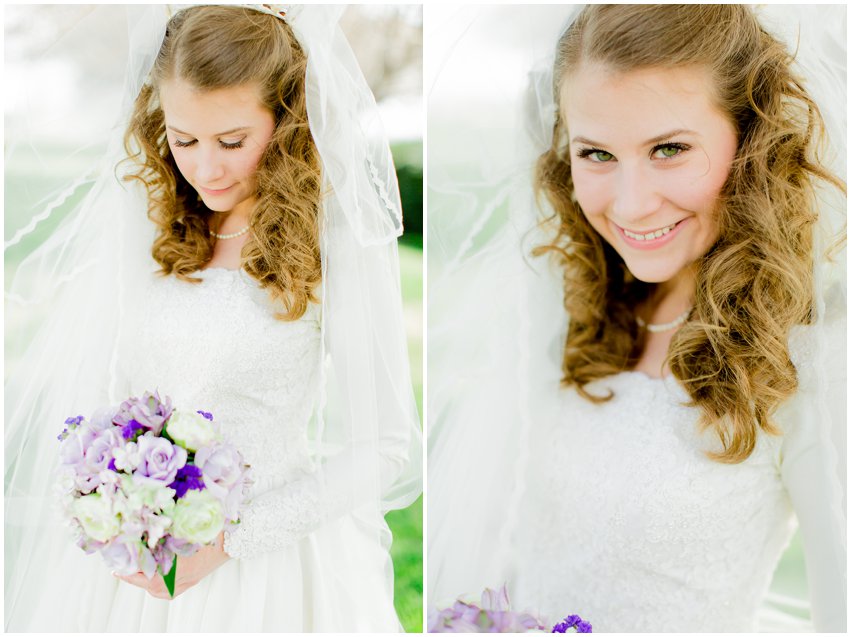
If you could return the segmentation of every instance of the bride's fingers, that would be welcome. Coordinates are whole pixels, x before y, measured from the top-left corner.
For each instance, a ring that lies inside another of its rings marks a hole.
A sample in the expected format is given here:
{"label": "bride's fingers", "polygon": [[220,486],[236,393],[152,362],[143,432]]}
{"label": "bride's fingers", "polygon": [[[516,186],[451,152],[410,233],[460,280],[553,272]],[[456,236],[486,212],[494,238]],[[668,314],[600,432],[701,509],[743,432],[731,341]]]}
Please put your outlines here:
{"label": "bride's fingers", "polygon": [[[155,577],[149,580],[143,573],[138,573],[128,576],[119,575],[114,573],[115,577],[140,588],[145,589],[148,593],[157,598],[164,599],[171,599],[171,598],[161,578]],[[179,593],[175,590],[175,596]]]}
{"label": "bride's fingers", "polygon": [[140,572],[129,576],[112,573],[115,577],[135,586],[146,589],[148,589],[151,582],[144,574]]}

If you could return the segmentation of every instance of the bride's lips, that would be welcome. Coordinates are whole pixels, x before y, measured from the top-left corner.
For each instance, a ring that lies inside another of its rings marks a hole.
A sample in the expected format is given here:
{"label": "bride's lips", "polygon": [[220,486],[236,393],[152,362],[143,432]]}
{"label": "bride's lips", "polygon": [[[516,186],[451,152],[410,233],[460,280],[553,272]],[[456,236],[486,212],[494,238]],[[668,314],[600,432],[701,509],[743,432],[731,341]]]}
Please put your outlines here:
{"label": "bride's lips", "polygon": [[223,194],[229,191],[233,186],[229,186],[229,187],[221,189],[212,189],[204,187],[198,187],[206,194],[215,196]]}
{"label": "bride's lips", "polygon": [[690,218],[688,217],[673,224],[674,226],[667,234],[663,234],[657,238],[641,240],[628,236],[625,232],[631,232],[631,234],[637,234],[630,231],[625,231],[625,229],[612,222],[621,238],[630,247],[640,250],[650,250],[659,248],[672,241],[674,237],[678,234],[683,226],[687,224]]}

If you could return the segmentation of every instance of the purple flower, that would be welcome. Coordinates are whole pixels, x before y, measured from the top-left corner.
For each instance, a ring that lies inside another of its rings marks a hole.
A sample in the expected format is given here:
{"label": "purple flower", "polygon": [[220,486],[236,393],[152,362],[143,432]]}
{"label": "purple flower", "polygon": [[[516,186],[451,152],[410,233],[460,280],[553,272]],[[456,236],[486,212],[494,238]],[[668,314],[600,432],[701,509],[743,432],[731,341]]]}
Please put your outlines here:
{"label": "purple flower", "polygon": [[113,418],[113,423],[122,427],[135,420],[140,425],[151,431],[156,435],[160,434],[164,424],[171,415],[173,410],[170,398],[166,397],[163,402],[157,393],[146,392],[142,398],[131,398],[121,404],[118,411]]}
{"label": "purple flower", "polygon": [[73,431],[69,431],[67,435],[60,443],[59,453],[62,464],[70,469],[76,486],[83,494],[91,493],[102,481],[97,474],[107,469],[116,449],[123,443],[114,428],[101,431],[94,430],[87,421],[83,421]]}
{"label": "purple flower", "polygon": [[191,556],[199,549],[198,545],[190,543],[185,540],[175,538],[171,536],[165,536],[151,551],[156,564],[160,567],[160,572],[164,574],[169,572],[172,567],[174,559],[179,556]]}
{"label": "purple flower", "polygon": [[193,463],[202,470],[205,485],[209,491],[221,501],[225,509],[225,515],[230,520],[237,520],[239,516],[239,508],[243,499],[243,487],[245,486],[246,474],[243,468],[242,458],[236,448],[230,445],[220,444],[203,447],[196,452]]}
{"label": "purple flower", "polygon": [[113,460],[115,448],[121,446],[122,442],[117,434],[115,429],[109,429],[100,432],[90,443],[88,447],[85,451],[85,468],[90,473],[94,474],[109,468],[109,463]]}
{"label": "purple flower", "polygon": [[63,432],[56,438],[61,441],[65,440],[68,436],[70,432],[74,431],[85,418],[81,415],[75,417],[70,417],[66,419],[64,424],[68,426],[63,430]]}
{"label": "purple flower", "polygon": [[179,471],[187,462],[187,451],[166,439],[150,435],[143,435],[138,439],[137,443],[140,460],[134,475],[144,477],[168,486],[174,481]]}
{"label": "purple flower", "polygon": [[202,490],[206,487],[202,477],[202,471],[197,467],[193,465],[186,465],[177,471],[177,475],[172,483],[168,485],[171,488],[175,489],[177,499],[183,498],[187,491],[192,490]]}
{"label": "purple flower", "polygon": [[574,628],[576,632],[580,632],[587,633],[592,632],[592,627],[590,623],[586,622],[578,615],[568,615],[565,619],[554,626],[551,632],[554,633],[565,633],[569,631],[569,629]]}
{"label": "purple flower", "polygon": [[83,422],[82,426],[77,426],[72,430],[67,431],[60,443],[59,453],[62,463],[66,465],[75,466],[83,462],[86,450],[98,433],[88,425],[88,423]]}
{"label": "purple flower", "polygon": [[125,440],[135,441],[139,433],[144,432],[146,428],[133,418],[129,422],[121,427],[121,431],[122,435]]}
{"label": "purple flower", "polygon": [[210,421],[213,421],[213,416],[210,412],[206,412],[199,410],[195,413],[197,413],[201,415],[206,419]]}
{"label": "purple flower", "polygon": [[498,592],[487,588],[482,595],[481,608],[458,599],[452,607],[439,611],[429,613],[428,632],[492,632],[496,633],[519,632],[537,632],[545,630],[543,624],[531,614],[511,611],[507,589],[504,585]]}
{"label": "purple flower", "polygon": [[100,549],[101,555],[111,569],[119,575],[132,575],[141,571],[150,579],[155,574],[157,564],[152,553],[141,541],[125,536],[119,536]]}

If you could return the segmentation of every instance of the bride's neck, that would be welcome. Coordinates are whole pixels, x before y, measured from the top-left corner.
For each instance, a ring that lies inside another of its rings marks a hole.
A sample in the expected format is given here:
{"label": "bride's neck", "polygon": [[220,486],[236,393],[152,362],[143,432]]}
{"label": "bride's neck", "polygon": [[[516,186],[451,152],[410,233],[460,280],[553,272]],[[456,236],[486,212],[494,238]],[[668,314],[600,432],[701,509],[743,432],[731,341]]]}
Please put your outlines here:
{"label": "bride's neck", "polygon": [[639,313],[648,318],[650,322],[663,323],[674,319],[693,306],[694,302],[696,283],[696,267],[692,266],[683,270],[671,280],[659,283],[647,299],[640,306]]}

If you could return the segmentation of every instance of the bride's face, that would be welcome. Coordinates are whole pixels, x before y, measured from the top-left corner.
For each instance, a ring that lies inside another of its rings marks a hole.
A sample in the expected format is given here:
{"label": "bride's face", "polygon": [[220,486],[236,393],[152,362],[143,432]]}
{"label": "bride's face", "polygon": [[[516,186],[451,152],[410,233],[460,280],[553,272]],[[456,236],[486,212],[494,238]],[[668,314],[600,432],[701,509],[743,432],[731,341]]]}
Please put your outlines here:
{"label": "bride's face", "polygon": [[205,91],[199,90],[178,78],[163,82],[160,88],[160,101],[164,113],[169,146],[182,175],[196,191],[209,209],[219,212],[234,212],[247,217],[254,202],[255,186],[255,175],[259,161],[273,134],[275,123],[272,113],[261,103],[258,88],[252,84]]}
{"label": "bride's face", "polygon": [[570,136],[571,168],[576,198],[589,223],[620,255],[634,276],[645,282],[669,282],[710,249],[718,237],[717,203],[736,152],[737,137],[730,119],[715,106],[709,74],[698,68],[647,69],[618,74],[598,65],[585,65],[562,84],[561,106]]}

